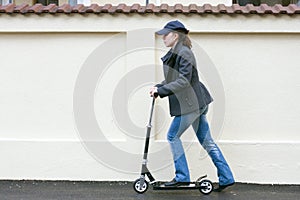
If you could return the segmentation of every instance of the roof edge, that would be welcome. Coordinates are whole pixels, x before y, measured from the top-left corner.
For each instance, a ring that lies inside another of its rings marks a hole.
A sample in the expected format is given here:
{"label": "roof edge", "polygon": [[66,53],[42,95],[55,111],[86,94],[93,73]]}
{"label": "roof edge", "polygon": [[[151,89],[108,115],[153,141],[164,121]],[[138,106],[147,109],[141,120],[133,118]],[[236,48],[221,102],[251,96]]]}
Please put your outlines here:
{"label": "roof edge", "polygon": [[73,6],[69,4],[64,4],[58,7],[56,4],[52,4],[45,6],[41,4],[35,4],[31,6],[27,4],[16,5],[13,3],[5,5],[0,5],[0,14],[6,13],[7,14],[25,14],[29,13],[38,14],[47,13],[51,14],[62,13],[67,14],[76,13],[81,14],[92,13],[96,14],[105,13],[114,14],[119,13],[128,14],[132,13],[145,14],[151,13],[158,14],[162,13],[167,14],[178,14],[176,13],[185,14],[270,14],[274,15],[281,14],[285,14],[289,15],[300,14],[300,7],[294,4],[290,4],[289,6],[282,6],[281,4],[277,4],[273,6],[270,6],[266,4],[261,4],[260,6],[256,6],[249,4],[245,6],[241,6],[237,4],[234,4],[230,6],[227,6],[223,4],[215,5],[215,6],[208,4],[201,5],[191,4],[187,5],[177,4],[173,5],[163,4],[159,5],[149,4],[145,6],[138,4],[127,5],[123,3],[118,5],[106,4],[102,5],[96,4],[92,4],[89,6],[85,6],[80,4]]}

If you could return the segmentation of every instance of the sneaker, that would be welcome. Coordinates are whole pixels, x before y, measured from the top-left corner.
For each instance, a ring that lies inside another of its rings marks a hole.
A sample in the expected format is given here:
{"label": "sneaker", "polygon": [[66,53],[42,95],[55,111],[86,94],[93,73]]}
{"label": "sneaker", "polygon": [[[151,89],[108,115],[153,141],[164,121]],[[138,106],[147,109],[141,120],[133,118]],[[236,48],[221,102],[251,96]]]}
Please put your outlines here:
{"label": "sneaker", "polygon": [[187,182],[177,182],[175,178],[174,179],[170,181],[165,183],[164,185],[167,187],[173,187],[171,186],[175,187],[174,186],[189,185],[191,183]]}
{"label": "sneaker", "polygon": [[216,192],[221,192],[226,188],[235,184],[234,182],[226,185],[220,185],[212,191]]}

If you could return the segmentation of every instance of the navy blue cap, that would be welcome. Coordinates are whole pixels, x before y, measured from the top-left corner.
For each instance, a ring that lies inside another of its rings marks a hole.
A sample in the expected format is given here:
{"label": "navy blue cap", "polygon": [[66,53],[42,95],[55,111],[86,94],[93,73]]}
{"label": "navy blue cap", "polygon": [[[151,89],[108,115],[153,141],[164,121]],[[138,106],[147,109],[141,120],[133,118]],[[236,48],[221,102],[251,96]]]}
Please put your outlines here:
{"label": "navy blue cap", "polygon": [[171,32],[175,31],[180,32],[186,34],[190,31],[188,30],[187,30],[183,24],[177,20],[173,21],[171,21],[166,24],[163,29],[160,30],[156,32],[156,34],[161,35],[165,35]]}

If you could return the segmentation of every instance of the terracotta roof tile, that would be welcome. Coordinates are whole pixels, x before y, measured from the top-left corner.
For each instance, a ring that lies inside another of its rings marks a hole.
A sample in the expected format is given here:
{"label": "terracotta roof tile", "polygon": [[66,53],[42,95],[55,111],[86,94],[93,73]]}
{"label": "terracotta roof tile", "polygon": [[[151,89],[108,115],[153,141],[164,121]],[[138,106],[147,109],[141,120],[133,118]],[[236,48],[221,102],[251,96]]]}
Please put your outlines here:
{"label": "terracotta roof tile", "polygon": [[26,13],[28,9],[26,9],[30,7],[29,6],[28,4],[20,4],[22,5],[15,6],[14,10],[12,11],[15,13]]}
{"label": "terracotta roof tile", "polygon": [[300,7],[294,4],[290,4],[287,8],[288,9],[288,13],[291,14],[299,14],[300,12]]}
{"label": "terracotta roof tile", "polygon": [[13,13],[14,9],[15,9],[15,5],[13,4],[7,4],[9,5],[1,6],[0,7],[0,13],[9,13],[7,14]]}
{"label": "terracotta roof tile", "polygon": [[196,4],[190,4],[188,7],[189,12],[192,13],[198,13],[198,8]]}
{"label": "terracotta roof tile", "polygon": [[30,13],[35,13],[39,14],[42,13],[43,7],[43,5],[41,4],[36,4],[28,8],[27,12]]}
{"label": "terracotta roof tile", "polygon": [[134,13],[138,12],[139,8],[140,8],[140,4],[133,4],[130,9],[131,9],[131,12]]}
{"label": "terracotta roof tile", "polygon": [[227,13],[227,10],[225,5],[223,4],[219,4],[217,7],[220,13]]}
{"label": "terracotta roof tile", "polygon": [[86,13],[87,8],[82,4],[79,4],[75,5],[72,9],[72,13]]}
{"label": "terracotta roof tile", "polygon": [[161,4],[160,7],[160,12],[163,13],[167,13],[168,11],[169,6],[166,4]]}
{"label": "terracotta roof tile", "polygon": [[233,11],[232,9],[233,13],[234,13],[238,14],[243,13],[242,7],[240,5],[236,4],[235,3],[232,7]]}
{"label": "terracotta roof tile", "polygon": [[[271,7],[266,4],[261,4],[260,7],[262,9],[263,13],[268,14],[272,14],[273,12],[273,11],[272,7]],[[276,12],[275,14],[277,14]]]}
{"label": "terracotta roof tile", "polygon": [[250,14],[257,14],[258,12],[257,13],[257,8],[252,4],[247,4],[245,7],[246,11]]}
{"label": "terracotta roof tile", "polygon": [[177,13],[183,13],[183,5],[181,4],[175,4],[174,7],[174,12]]}
{"label": "terracotta roof tile", "polygon": [[42,10],[43,13],[56,13],[56,11],[58,8],[56,4],[49,4],[48,6],[44,6]]}
{"label": "terracotta roof tile", "polygon": [[237,4],[230,6],[226,6],[222,4],[215,6],[209,4],[205,4],[201,6],[195,5],[197,4],[192,4],[185,6],[181,4],[176,4],[173,6],[166,4],[162,4],[158,6],[153,4],[149,4],[145,6],[139,4],[127,5],[123,3],[118,5],[106,4],[102,6],[96,4],[92,4],[89,6],[85,6],[81,4],[73,6],[66,4],[59,6],[52,4],[45,6],[37,4],[30,6],[28,4],[14,5],[16,4],[0,5],[0,14],[6,13],[7,14],[17,13],[24,14],[31,13],[35,14],[48,13],[52,14],[61,13],[67,14],[74,13],[84,14],[87,13],[92,13],[96,14],[103,13],[107,13],[111,14],[122,13],[126,14],[133,13],[144,14],[151,13],[158,14],[163,13],[172,14],[176,13],[189,14],[274,14],[272,15],[284,14],[291,15],[296,14],[300,14],[300,8],[296,5],[292,4],[286,7],[278,4],[273,6],[269,6],[265,4],[258,6],[253,6],[251,3],[245,6],[241,6]]}
{"label": "terracotta roof tile", "polygon": [[112,5],[110,4],[106,4],[101,8],[100,12],[107,13],[109,13],[110,9],[111,11]]}
{"label": "terracotta roof tile", "polygon": [[59,6],[56,12],[59,13],[64,13],[68,14],[72,12],[72,8],[71,5],[67,4],[63,4],[62,6]]}
{"label": "terracotta roof tile", "polygon": [[85,12],[88,13],[99,13],[101,8],[98,4],[91,4],[90,6],[86,8]]}
{"label": "terracotta roof tile", "polygon": [[146,14],[147,13],[151,13],[155,12],[156,8],[155,10],[155,5],[153,4],[148,4],[145,9]]}
{"label": "terracotta roof tile", "polygon": [[120,4],[116,6],[115,11],[115,12],[120,13],[129,13],[130,12],[130,8],[127,6],[125,5],[127,4]]}
{"label": "terracotta roof tile", "polygon": [[204,11],[202,12],[207,13],[213,13],[213,6],[209,4],[205,4],[204,3],[203,8]]}

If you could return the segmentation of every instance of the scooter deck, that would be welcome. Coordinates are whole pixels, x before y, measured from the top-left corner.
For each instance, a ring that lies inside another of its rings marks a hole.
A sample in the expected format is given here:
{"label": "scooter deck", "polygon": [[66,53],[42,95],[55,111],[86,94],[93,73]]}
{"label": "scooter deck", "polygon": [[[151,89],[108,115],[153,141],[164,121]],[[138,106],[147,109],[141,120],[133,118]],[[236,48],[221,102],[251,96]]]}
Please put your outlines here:
{"label": "scooter deck", "polygon": [[157,183],[153,184],[153,190],[186,190],[201,189],[204,187],[197,184],[194,182],[192,182],[188,185],[171,186],[165,186],[163,182],[159,183]]}

